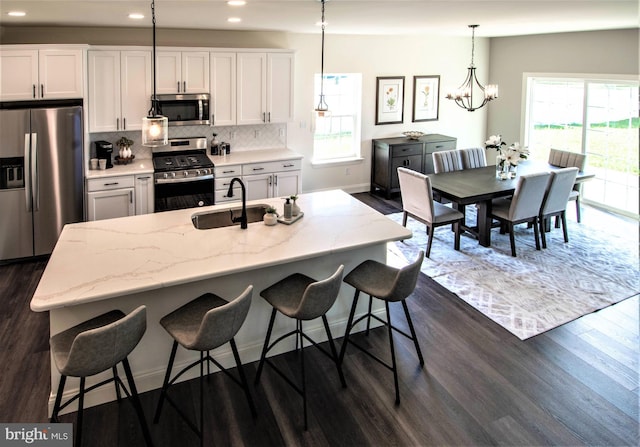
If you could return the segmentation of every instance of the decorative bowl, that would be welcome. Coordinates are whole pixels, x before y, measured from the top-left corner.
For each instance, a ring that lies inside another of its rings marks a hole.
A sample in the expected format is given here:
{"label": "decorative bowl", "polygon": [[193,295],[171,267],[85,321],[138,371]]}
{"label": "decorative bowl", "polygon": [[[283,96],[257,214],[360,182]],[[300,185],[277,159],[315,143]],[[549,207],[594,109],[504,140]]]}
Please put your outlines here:
{"label": "decorative bowl", "polygon": [[417,140],[424,135],[426,135],[422,132],[418,131],[407,131],[402,133],[409,139]]}

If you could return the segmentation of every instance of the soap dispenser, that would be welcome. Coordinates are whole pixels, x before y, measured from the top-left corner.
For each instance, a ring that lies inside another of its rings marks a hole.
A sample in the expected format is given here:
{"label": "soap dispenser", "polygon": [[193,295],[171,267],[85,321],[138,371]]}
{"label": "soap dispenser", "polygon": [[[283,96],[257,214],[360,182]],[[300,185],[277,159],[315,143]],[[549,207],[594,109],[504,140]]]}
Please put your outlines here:
{"label": "soap dispenser", "polygon": [[286,201],[284,205],[284,218],[290,220],[292,217],[292,205],[290,201],[290,198],[285,198]]}

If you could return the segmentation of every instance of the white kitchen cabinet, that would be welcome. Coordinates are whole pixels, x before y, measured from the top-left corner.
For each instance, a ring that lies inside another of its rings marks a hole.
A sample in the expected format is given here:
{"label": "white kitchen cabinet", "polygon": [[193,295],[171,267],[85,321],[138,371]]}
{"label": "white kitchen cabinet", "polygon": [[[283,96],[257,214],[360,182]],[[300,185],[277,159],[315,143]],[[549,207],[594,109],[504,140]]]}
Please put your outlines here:
{"label": "white kitchen cabinet", "polygon": [[236,53],[229,52],[225,53],[210,53],[210,72],[211,100],[210,104],[211,120],[211,124],[217,126],[227,126],[236,124]]}
{"label": "white kitchen cabinet", "polygon": [[157,84],[156,89],[158,94],[193,93],[208,93],[210,90],[210,79],[209,52],[203,51],[157,51],[157,68],[156,72],[157,80]]}
{"label": "white kitchen cabinet", "polygon": [[291,121],[293,114],[293,53],[237,53],[237,125],[284,122]]}
{"label": "white kitchen cabinet", "polygon": [[120,217],[131,216],[135,214],[135,197],[134,178],[130,174],[129,176],[107,177],[91,179],[87,180],[87,220],[92,221]]}
{"label": "white kitchen cabinet", "polygon": [[135,214],[138,215],[153,213],[154,211],[154,201],[155,197],[154,192],[154,181],[153,174],[139,174],[135,176]]}
{"label": "white kitchen cabinet", "polygon": [[104,132],[130,130],[142,130],[142,119],[147,115],[151,105],[152,87],[151,62],[151,51],[89,51],[88,55],[89,87],[89,132]]}
{"label": "white kitchen cabinet", "polygon": [[19,49],[1,48],[0,53],[0,101],[25,100],[83,98],[84,66],[83,50],[76,48],[44,49]]}
{"label": "white kitchen cabinet", "polygon": [[247,200],[254,200],[273,197],[287,197],[301,192],[301,161],[297,159],[272,162],[244,164],[242,168],[243,172],[243,180],[246,186],[247,192]]}

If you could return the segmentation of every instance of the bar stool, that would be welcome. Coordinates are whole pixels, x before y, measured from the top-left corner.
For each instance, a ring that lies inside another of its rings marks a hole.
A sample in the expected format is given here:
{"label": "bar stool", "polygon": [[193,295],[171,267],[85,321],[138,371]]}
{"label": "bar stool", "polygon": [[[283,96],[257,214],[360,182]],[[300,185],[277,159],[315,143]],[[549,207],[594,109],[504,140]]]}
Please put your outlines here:
{"label": "bar stool", "polygon": [[[306,386],[303,339],[307,340],[335,362],[342,387],[346,385],[335,346],[326,317],[326,313],[333,305],[337,298],[340,289],[344,266],[340,265],[336,272],[327,279],[317,281],[303,274],[297,273],[289,276],[276,283],[259,293],[273,308],[255,381],[257,386],[265,362],[271,366],[303,399],[304,419],[304,429],[308,430],[307,417]],[[292,335],[296,335],[296,348],[300,346],[300,362],[301,386],[297,385],[270,361],[265,355],[277,344]],[[303,332],[302,322],[311,320],[322,317],[331,352],[328,352]],[[278,311],[284,315],[296,320],[296,329],[280,337],[271,344],[269,344],[276,315]]]}
{"label": "bar stool", "polygon": [[[203,432],[204,409],[203,388],[204,364],[207,363],[207,375],[211,362],[243,389],[253,416],[257,415],[237,349],[234,338],[244,322],[250,308],[253,286],[249,285],[235,300],[228,301],[212,293],[206,293],[161,318],[160,323],[174,340],[158,404],[155,412],[154,423],[158,423],[165,398],[171,404],[188,425],[200,438],[202,446],[204,437]],[[166,392],[185,372],[198,365],[200,366],[200,427],[196,426],[182,411]],[[230,343],[238,370],[239,380],[210,355],[210,351],[228,342]],[[177,350],[179,344],[188,350],[200,351],[200,359],[188,365],[171,379],[171,373]]]}
{"label": "bar stool", "polygon": [[[415,261],[399,269],[371,260],[367,260],[360,264],[345,277],[344,281],[356,289],[340,354],[340,363],[342,364],[348,343],[352,344],[373,359],[393,372],[395,389],[396,404],[400,404],[397,369],[393,338],[393,329],[414,342],[420,365],[424,366],[424,362],[412,321],[405,300],[415,289],[420,268],[424,258],[424,251],[421,250]],[[362,320],[367,319],[367,327],[366,332],[368,336],[371,318],[378,320],[388,328],[388,332],[392,364],[390,365],[372,354],[349,338],[350,331]],[[401,301],[411,334],[408,334],[392,325],[389,309],[389,302],[396,302]],[[369,294],[369,304],[367,313],[353,322],[360,291]],[[372,300],[375,297],[385,302],[387,322],[372,313]]]}
{"label": "bar stool", "polygon": [[[153,445],[127,357],[138,344],[146,330],[146,306],[141,306],[127,315],[118,309],[98,316],[55,335],[50,340],[51,351],[55,365],[61,374],[53,411],[50,422],[58,422],[58,412],[78,399],[78,410],[76,422],[75,446],[80,446],[82,441],[82,431],[84,396],[88,392],[114,381],[118,403],[121,401],[121,389],[130,397],[140,422],[146,444],[149,446]],[[80,392],[62,404],[62,397],[67,377],[80,377]],[[85,389],[85,378],[100,373],[112,368],[113,377]],[[117,363],[122,363],[129,386],[128,391],[117,373]]]}

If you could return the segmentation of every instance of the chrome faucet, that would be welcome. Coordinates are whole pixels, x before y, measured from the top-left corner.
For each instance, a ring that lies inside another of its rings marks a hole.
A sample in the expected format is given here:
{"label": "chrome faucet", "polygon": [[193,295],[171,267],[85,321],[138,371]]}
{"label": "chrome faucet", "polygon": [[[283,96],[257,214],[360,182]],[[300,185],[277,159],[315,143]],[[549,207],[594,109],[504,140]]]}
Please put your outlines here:
{"label": "chrome faucet", "polygon": [[244,184],[240,178],[234,177],[230,183],[228,192],[226,197],[233,197],[233,186],[235,182],[239,182],[242,190],[242,211],[240,217],[233,217],[233,211],[230,210],[232,222],[235,223],[240,222],[241,226],[241,229],[247,229],[247,224],[246,201],[246,189]]}

